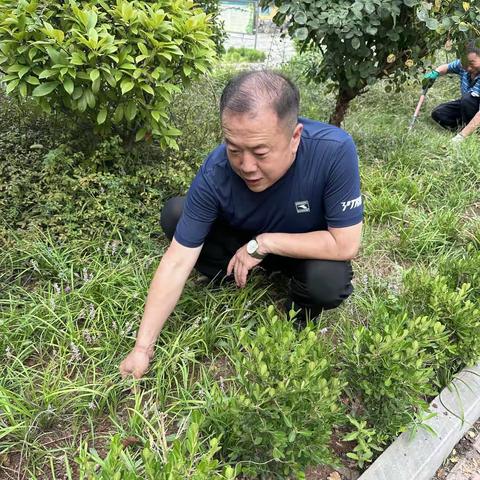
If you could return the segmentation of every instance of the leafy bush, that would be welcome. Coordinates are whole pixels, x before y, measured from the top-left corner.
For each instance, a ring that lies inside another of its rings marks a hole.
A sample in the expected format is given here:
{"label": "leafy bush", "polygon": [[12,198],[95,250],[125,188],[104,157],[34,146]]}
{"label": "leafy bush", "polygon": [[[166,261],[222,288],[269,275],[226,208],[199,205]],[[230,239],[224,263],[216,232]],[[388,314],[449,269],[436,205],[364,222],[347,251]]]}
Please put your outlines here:
{"label": "leafy bush", "polygon": [[434,318],[424,316],[413,318],[404,313],[392,313],[380,305],[367,326],[356,327],[344,337],[341,349],[341,365],[346,378],[350,397],[361,405],[362,416],[376,429],[378,443],[382,443],[403,431],[419,411],[424,410],[427,406],[426,397],[435,393],[433,382],[435,375],[434,365],[444,364],[447,357],[449,338],[445,326]]}
{"label": "leafy bush", "polygon": [[163,147],[176,147],[175,139],[180,132],[170,125],[167,110],[174,94],[180,90],[180,86],[208,70],[214,54],[214,45],[210,38],[211,30],[208,17],[189,0],[169,2],[163,0],[152,2],[119,0],[111,5],[105,2],[87,1],[50,2],[44,4],[34,0],[9,1],[0,4],[0,64],[6,74],[3,78],[7,93],[14,93],[23,98],[31,96],[37,99],[44,110],[68,111],[97,126],[99,131],[105,133],[114,130],[130,141],[156,136]]}
{"label": "leafy bush", "polygon": [[230,47],[227,52],[223,57],[224,61],[237,63],[244,62],[248,62],[253,63],[258,62],[262,62],[265,60],[266,56],[264,52],[244,47],[234,48],[236,47]]}
{"label": "leafy bush", "polygon": [[[40,113],[28,105],[17,105],[15,101],[0,96],[0,208],[3,214],[0,224],[0,243],[8,237],[8,232],[31,230],[37,228],[43,231],[47,229],[53,237],[67,239],[82,238],[103,235],[109,238],[120,236],[127,241],[141,242],[160,234],[159,217],[163,200],[171,196],[185,193],[202,158],[202,150],[193,150],[194,145],[183,143],[181,152],[166,151],[160,152],[154,145],[142,144],[131,150],[124,149],[120,137],[111,137],[96,144],[74,126],[65,125],[65,118],[61,114],[58,119]],[[193,122],[186,125],[190,140],[198,139],[204,131],[197,132]],[[177,98],[177,106],[185,105],[185,99]]]}
{"label": "leafy bush", "polygon": [[185,437],[175,439],[170,447],[163,445],[154,446],[149,444],[145,445],[141,453],[141,459],[136,460],[128,448],[124,447],[119,435],[115,435],[112,439],[109,450],[105,458],[101,458],[95,450],[87,453],[85,444],[80,460],[82,478],[113,480],[138,480],[142,479],[157,480],[183,479],[200,480],[220,479],[233,480],[236,476],[233,467],[228,467],[223,471],[219,468],[218,463],[213,457],[220,448],[218,439],[214,438],[210,440],[208,449],[204,449],[199,437],[199,429],[202,419],[200,415],[194,413]]}
{"label": "leafy bush", "polygon": [[238,340],[241,350],[234,352],[233,360],[236,376],[229,388],[224,391],[218,387],[212,389],[208,403],[208,423],[214,435],[222,435],[222,451],[230,461],[240,461],[246,465],[241,471],[251,475],[264,473],[276,474],[283,478],[292,473],[301,476],[305,467],[334,461],[328,447],[333,424],[339,419],[341,382],[332,375],[326,347],[319,339],[311,326],[297,334],[291,322],[278,318],[270,305],[267,324],[254,332],[243,330],[239,331]]}
{"label": "leafy bush", "polygon": [[420,314],[432,317],[443,324],[451,342],[450,353],[447,365],[440,364],[439,367],[447,368],[452,375],[465,365],[473,365],[480,357],[480,310],[478,300],[472,294],[473,289],[470,283],[464,283],[459,286],[452,286],[448,278],[443,276],[432,277],[422,272],[411,271],[406,276],[404,283],[406,291],[405,296],[412,299],[409,305],[410,309]]}

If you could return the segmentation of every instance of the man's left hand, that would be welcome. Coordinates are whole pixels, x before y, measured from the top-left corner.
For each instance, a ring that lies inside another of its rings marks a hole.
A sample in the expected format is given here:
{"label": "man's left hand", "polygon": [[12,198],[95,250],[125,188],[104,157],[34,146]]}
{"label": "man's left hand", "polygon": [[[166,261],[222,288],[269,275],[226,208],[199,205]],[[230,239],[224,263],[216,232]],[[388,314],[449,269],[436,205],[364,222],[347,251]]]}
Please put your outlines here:
{"label": "man's left hand", "polygon": [[248,273],[250,270],[262,262],[262,259],[258,259],[254,258],[247,253],[246,244],[237,250],[237,251],[230,261],[227,268],[227,275],[234,274],[236,286],[241,288],[245,287]]}

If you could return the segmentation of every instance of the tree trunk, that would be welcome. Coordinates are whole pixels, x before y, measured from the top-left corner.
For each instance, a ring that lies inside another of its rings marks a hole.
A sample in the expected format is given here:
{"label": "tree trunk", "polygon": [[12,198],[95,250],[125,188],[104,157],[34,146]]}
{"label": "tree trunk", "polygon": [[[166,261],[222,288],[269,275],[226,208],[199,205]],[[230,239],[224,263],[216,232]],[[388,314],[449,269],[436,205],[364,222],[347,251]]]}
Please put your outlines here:
{"label": "tree trunk", "polygon": [[329,123],[334,125],[340,127],[343,121],[351,100],[355,98],[361,91],[361,89],[342,88],[340,85],[337,96],[335,108],[329,119]]}

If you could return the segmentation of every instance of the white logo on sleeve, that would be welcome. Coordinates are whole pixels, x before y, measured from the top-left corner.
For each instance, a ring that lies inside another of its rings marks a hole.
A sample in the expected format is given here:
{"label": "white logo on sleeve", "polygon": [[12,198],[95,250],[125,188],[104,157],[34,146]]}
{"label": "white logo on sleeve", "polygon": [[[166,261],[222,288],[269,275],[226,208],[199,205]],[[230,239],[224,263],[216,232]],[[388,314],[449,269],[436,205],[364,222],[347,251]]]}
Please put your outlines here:
{"label": "white logo on sleeve", "polygon": [[358,197],[354,199],[350,200],[349,200],[346,202],[341,202],[342,207],[342,211],[344,212],[348,209],[351,210],[358,207],[362,205],[362,200],[361,196]]}
{"label": "white logo on sleeve", "polygon": [[295,205],[297,213],[308,213],[310,212],[310,208],[308,200],[303,200],[305,201],[299,201],[295,202]]}

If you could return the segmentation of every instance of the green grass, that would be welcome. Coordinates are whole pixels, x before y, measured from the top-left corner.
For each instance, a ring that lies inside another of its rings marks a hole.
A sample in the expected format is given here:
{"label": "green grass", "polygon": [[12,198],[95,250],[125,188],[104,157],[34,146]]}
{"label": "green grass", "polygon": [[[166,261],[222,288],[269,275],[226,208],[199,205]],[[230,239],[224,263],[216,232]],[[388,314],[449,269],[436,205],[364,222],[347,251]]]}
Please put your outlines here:
{"label": "green grass", "polygon": [[[147,171],[134,177],[135,163],[106,168],[124,156],[112,147],[91,157],[72,148],[60,159],[80,180],[88,178],[109,190],[96,215],[81,206],[90,193],[70,200],[68,225],[64,226],[57,206],[54,219],[48,217],[52,197],[68,202],[70,183],[58,184],[63,170],[43,174],[35,208],[21,203],[29,194],[18,190],[3,203],[16,227],[2,227],[0,267],[0,466],[6,478],[81,478],[79,465],[105,458],[113,435],[135,439],[122,458],[143,478],[139,461],[143,445],[164,445],[163,456],[174,438],[183,438],[193,411],[206,412],[209,393],[214,386],[235,385],[234,361],[242,352],[236,340],[242,327],[254,333],[259,326],[270,326],[267,305],[280,303],[285,285],[272,286],[262,275],[254,274],[245,289],[201,287],[191,280],[158,341],[154,360],[146,377],[138,382],[119,379],[118,364],[132,348],[148,285],[167,243],[157,232],[161,198],[186,189],[201,155],[217,142],[219,134],[214,104],[225,78],[220,74],[194,86],[172,107],[177,123],[184,121],[183,155],[168,154],[155,185],[147,185],[148,172],[153,172],[156,157],[149,156]],[[429,94],[429,100],[411,134],[406,131],[421,89],[414,83],[398,94],[386,93],[380,84],[353,102],[344,126],[357,142],[366,210],[365,232],[361,254],[355,261],[355,293],[340,309],[324,313],[313,330],[328,353],[333,373],[344,379],[343,366],[349,364],[348,384],[342,392],[345,423],[339,422],[339,431],[350,431],[346,413],[366,420],[377,436],[371,442],[383,445],[396,433],[417,419],[414,409],[425,401],[425,388],[412,384],[408,398],[400,399],[393,421],[384,415],[379,422],[358,410],[357,400],[380,408],[383,400],[356,389],[364,372],[360,363],[358,372],[352,367],[355,350],[376,341],[389,353],[384,324],[409,329],[413,323],[403,322],[400,312],[412,319],[421,314],[444,326],[454,350],[445,353],[445,359],[431,352],[433,337],[425,340],[425,363],[418,368],[437,390],[470,358],[464,350],[477,351],[469,342],[480,333],[480,327],[473,317],[479,305],[478,274],[480,239],[480,140],[476,135],[457,148],[448,143],[452,135],[437,128],[428,118],[428,111],[438,102],[455,97],[457,84],[443,78]],[[57,140],[49,129],[42,140],[35,137],[38,126],[26,125],[18,116],[16,123],[24,130],[14,143],[12,132],[0,159],[4,166],[16,155],[26,160],[17,167],[17,175],[29,175],[29,167],[43,173],[45,159],[28,148],[33,143],[42,141],[49,152],[72,141],[67,136]],[[333,99],[320,87],[302,82],[302,113],[325,121]],[[396,371],[377,367],[375,392],[388,391],[388,375],[401,375]],[[372,327],[385,341],[356,338],[361,326]],[[408,336],[408,342],[395,344],[408,363],[413,340]],[[403,280],[407,271],[419,274],[418,289]],[[201,451],[207,451],[210,431],[201,431]],[[464,283],[472,283],[472,289],[463,295],[455,292]],[[431,285],[439,274],[445,275],[445,287]],[[229,454],[218,453],[222,473]],[[456,310],[448,311],[447,299],[456,298]],[[162,196],[154,192],[157,184],[166,185]],[[135,188],[135,177],[146,183],[144,189]],[[100,168],[89,163],[93,157],[106,165]],[[429,371],[432,361],[438,362],[439,371]],[[27,219],[36,218],[32,230]],[[176,171],[179,177],[167,180]],[[99,457],[89,453],[94,447]]]}
{"label": "green grass", "polygon": [[222,57],[222,61],[230,63],[252,63],[263,62],[266,58],[266,54],[263,52],[258,50],[245,47],[230,47],[226,53]]}

